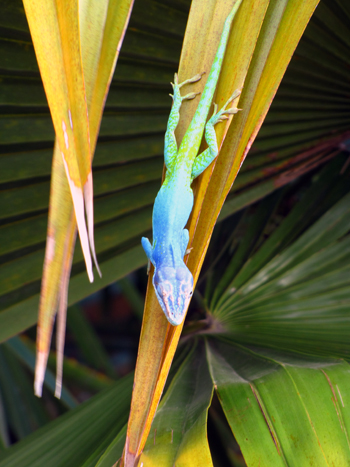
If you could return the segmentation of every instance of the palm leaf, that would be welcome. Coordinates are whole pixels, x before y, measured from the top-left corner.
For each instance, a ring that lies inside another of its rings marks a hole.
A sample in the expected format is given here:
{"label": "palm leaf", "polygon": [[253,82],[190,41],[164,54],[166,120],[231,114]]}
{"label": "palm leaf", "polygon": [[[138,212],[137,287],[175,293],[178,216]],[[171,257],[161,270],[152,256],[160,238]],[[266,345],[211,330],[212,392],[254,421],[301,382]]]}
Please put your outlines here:
{"label": "palm leaf", "polygon": [[[189,226],[190,238],[189,245],[193,250],[188,258],[188,265],[196,283],[210,239],[211,234],[223,203],[261,125],[296,45],[317,3],[305,5],[298,2],[286,4],[244,1],[235,19],[217,89],[216,102],[225,103],[234,90],[244,85],[239,104],[243,109],[228,127],[218,129],[219,148],[225,131],[228,131],[219,156],[210,169],[204,172],[196,189],[195,201]],[[122,466],[132,466],[143,450],[163,389],[183,326],[172,327],[168,324],[156,298],[150,275],[148,286],[138,359],[135,372],[135,383]],[[193,57],[213,58],[217,46],[211,35],[215,31],[218,40],[220,36],[220,30],[216,15],[224,19],[230,10],[210,1],[204,10],[203,4],[194,2],[189,20],[179,71],[180,82],[186,77],[194,75],[193,67],[206,70],[206,61],[199,65]],[[194,111],[193,100],[179,126],[177,133],[180,141]],[[202,38],[200,42],[203,51],[190,49],[194,37],[198,37],[200,30],[206,40]]]}
{"label": "palm leaf", "polygon": [[[141,457],[140,462],[150,466],[167,465],[189,466],[194,465],[208,466],[212,465],[206,430],[207,414],[213,392],[213,387],[206,362],[202,358],[200,348],[193,348],[172,380],[171,384],[158,410],[144,451]],[[176,410],[179,406],[184,407],[182,411]]]}
{"label": "palm leaf", "polygon": [[348,414],[344,401],[348,396],[348,386],[347,381],[348,363],[335,359],[312,358],[298,354],[284,354],[280,351],[274,353],[257,348],[251,349],[245,346],[219,343],[211,343],[208,347],[208,361],[213,380],[225,413],[242,451],[248,466],[262,466],[309,465],[310,457],[321,466],[333,463],[344,467],[349,461]]}
{"label": "palm leaf", "polygon": [[130,397],[130,391],[133,380],[128,376],[83,404],[64,415],[55,421],[50,423],[49,428],[46,426],[29,436],[7,452],[0,462],[1,467],[16,465],[31,466],[48,465],[57,466],[68,465],[72,466],[83,465],[92,458],[97,460],[110,441],[121,429],[127,418],[127,408]]}
{"label": "palm leaf", "polygon": [[[348,432],[348,411],[346,407],[348,363],[340,358],[348,359],[349,349],[346,337],[349,331],[347,274],[348,262],[347,245],[349,226],[347,176],[339,176],[339,166],[345,159],[327,165],[322,176],[311,185],[280,225],[236,271],[232,267],[242,255],[241,250],[246,248],[244,234],[229,262],[226,271],[231,271],[232,279],[226,285],[220,299],[216,291],[212,295],[212,323],[204,333],[221,335],[222,342],[208,342],[207,355],[213,381],[216,385],[221,403],[248,465],[287,465],[291,464],[307,465],[310,454],[320,466],[334,462],[338,465],[348,465],[350,454]],[[313,222],[306,216],[309,225],[299,228],[300,215],[309,212],[311,205],[317,206]],[[288,245],[285,240],[295,228],[302,232]],[[249,230],[256,219],[252,219],[245,227]]]}
{"label": "palm leaf", "polygon": [[[269,240],[249,260],[231,282],[213,308],[214,315],[219,319],[220,323],[240,335],[237,340],[259,344],[259,332],[264,333],[264,325],[262,317],[266,315],[269,321],[270,345],[295,350],[300,346],[304,351],[315,352],[319,355],[348,357],[347,337],[347,274],[349,254],[348,250],[349,237],[346,235],[350,228],[349,213],[349,194],[346,194],[328,211],[288,247],[281,251],[280,248],[283,244],[280,240],[289,217],[271,236]],[[292,228],[298,220],[294,210],[290,215],[292,219],[287,228]],[[267,257],[267,250],[272,242],[280,247]],[[298,314],[304,318],[303,326],[294,327]],[[327,347],[323,349],[322,336],[327,329]],[[254,310],[258,311],[260,317],[259,321],[254,319]],[[312,319],[316,311],[320,317],[316,320]],[[291,328],[288,330],[288,322],[292,317]],[[283,333],[278,328],[280,323],[283,327]],[[245,316],[240,325],[240,316]],[[254,324],[247,326],[251,319]],[[282,310],[279,303],[284,303]],[[264,265],[260,259],[264,257]],[[246,307],[250,310],[248,315]]]}
{"label": "palm leaf", "polygon": [[[90,281],[93,280],[89,246],[97,268],[100,274],[96,259],[93,228],[93,189],[92,184],[89,121],[91,125],[92,152],[95,147],[104,103],[116,62],[118,47],[124,36],[125,24],[129,17],[130,0],[123,2],[99,2],[98,6],[85,1],[70,5],[47,3],[48,11],[42,10],[43,17],[34,13],[39,6],[28,5],[26,12],[29,21],[41,72],[52,113],[57,139],[54,150],[48,231],[39,311],[37,341],[37,361],[34,387],[37,395],[41,393],[55,314],[58,308],[57,345],[57,372],[56,395],[61,396],[62,360],[64,343],[68,284],[74,248],[76,232],[75,219],[77,224],[82,247]],[[53,56],[54,67],[48,67],[47,54],[52,47],[55,52]],[[73,126],[73,121],[81,124],[81,119],[86,125],[82,128]],[[51,74],[60,76],[63,81],[56,83]],[[84,202],[88,226],[88,235],[85,227]],[[46,25],[45,18],[48,14],[53,25]],[[65,112],[68,108],[69,126],[65,122]],[[72,196],[74,211],[70,199],[69,190]],[[63,134],[58,126],[62,122]],[[72,149],[72,134],[75,139]],[[63,174],[67,174],[68,182]],[[59,92],[54,92],[58,86]]]}
{"label": "palm leaf", "polygon": [[[90,248],[94,256],[93,231],[93,218],[88,214],[88,221],[89,237],[87,230],[84,214],[84,205],[87,214],[93,210],[93,193],[91,169],[91,156],[89,127],[79,37],[79,6],[77,1],[58,3],[54,1],[40,2],[25,2],[24,5],[39,67],[49,105],[58,142],[56,151],[58,156],[63,162],[72,198],[82,246],[90,281],[93,280],[91,255]],[[48,236],[48,249],[55,251],[56,243],[55,233],[51,231]]]}

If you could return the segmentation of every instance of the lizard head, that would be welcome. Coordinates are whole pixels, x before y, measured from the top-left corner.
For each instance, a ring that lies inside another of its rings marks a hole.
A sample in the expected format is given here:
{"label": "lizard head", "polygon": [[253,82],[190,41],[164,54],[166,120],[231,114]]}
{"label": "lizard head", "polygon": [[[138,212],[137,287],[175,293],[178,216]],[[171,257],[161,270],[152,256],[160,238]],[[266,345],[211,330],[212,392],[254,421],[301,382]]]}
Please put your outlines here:
{"label": "lizard head", "polygon": [[162,266],[155,271],[153,278],[153,283],[158,300],[169,322],[174,326],[179,325],[182,323],[188,305],[193,292],[193,278],[191,273],[185,265],[176,267]]}

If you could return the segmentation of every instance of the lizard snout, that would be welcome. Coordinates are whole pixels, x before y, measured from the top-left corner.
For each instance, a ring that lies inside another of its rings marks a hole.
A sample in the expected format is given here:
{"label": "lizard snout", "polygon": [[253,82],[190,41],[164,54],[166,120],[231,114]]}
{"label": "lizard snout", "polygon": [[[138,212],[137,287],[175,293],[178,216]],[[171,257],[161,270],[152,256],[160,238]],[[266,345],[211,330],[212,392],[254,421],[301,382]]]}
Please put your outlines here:
{"label": "lizard snout", "polygon": [[181,324],[183,320],[191,297],[193,292],[193,278],[191,273],[185,265],[177,267],[169,267],[167,266],[161,267],[155,271],[153,278],[153,283],[158,300],[167,318],[172,325],[176,326]]}

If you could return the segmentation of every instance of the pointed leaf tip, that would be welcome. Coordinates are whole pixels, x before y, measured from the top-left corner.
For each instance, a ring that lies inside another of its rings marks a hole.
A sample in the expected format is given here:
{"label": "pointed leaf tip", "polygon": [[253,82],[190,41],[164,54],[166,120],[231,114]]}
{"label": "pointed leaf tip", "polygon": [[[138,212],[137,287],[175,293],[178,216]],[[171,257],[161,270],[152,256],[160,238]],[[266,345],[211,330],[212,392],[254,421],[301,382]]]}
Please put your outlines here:
{"label": "pointed leaf tip", "polygon": [[84,200],[87,219],[88,231],[89,240],[91,252],[95,266],[97,270],[100,277],[103,277],[99,267],[97,260],[95,248],[94,237],[94,218],[93,195],[93,189],[92,172],[90,171],[86,182],[84,186]]}
{"label": "pointed leaf tip", "polygon": [[38,351],[37,350],[36,360],[35,373],[34,388],[34,392],[37,397],[42,397],[42,389],[45,375],[46,367],[48,356],[48,352]]}
{"label": "pointed leaf tip", "polygon": [[90,282],[93,282],[94,278],[92,268],[92,263],[90,251],[89,240],[86,227],[84,212],[84,197],[82,192],[79,187],[75,186],[74,181],[70,177],[67,164],[64,157],[64,153],[61,153],[72,197],[79,235],[86,265],[87,272]]}

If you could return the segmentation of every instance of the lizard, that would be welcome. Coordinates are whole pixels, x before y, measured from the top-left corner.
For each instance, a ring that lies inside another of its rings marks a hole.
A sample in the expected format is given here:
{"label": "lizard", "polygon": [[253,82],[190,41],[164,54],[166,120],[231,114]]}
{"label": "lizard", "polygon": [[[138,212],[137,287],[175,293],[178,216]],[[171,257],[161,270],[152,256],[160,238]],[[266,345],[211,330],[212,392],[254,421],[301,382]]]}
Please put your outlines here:
{"label": "lizard", "polygon": [[[220,72],[228,40],[232,22],[242,0],[237,0],[225,21],[217,51],[197,108],[193,118],[178,149],[175,132],[180,117],[179,112],[183,101],[193,99],[200,93],[191,93],[181,96],[180,89],[185,85],[199,81],[204,73],[198,74],[191,78],[179,83],[177,73],[174,78],[172,98],[173,102],[165,134],[164,157],[166,172],[166,176],[154,202],[152,219],[153,243],[143,236],[141,242],[148,259],[148,271],[151,263],[155,266],[152,281],[158,301],[168,321],[175,326],[180,325],[183,320],[193,292],[193,276],[184,262],[184,256],[188,253],[189,231],[185,228],[193,207],[194,197],[191,185],[193,180],[203,172],[218,155],[218,146],[214,126],[239,110],[234,107],[228,108],[229,104],[240,95],[240,90],[236,90],[218,112],[216,103],[213,114],[206,124]],[[197,156],[204,132],[208,148]]]}

